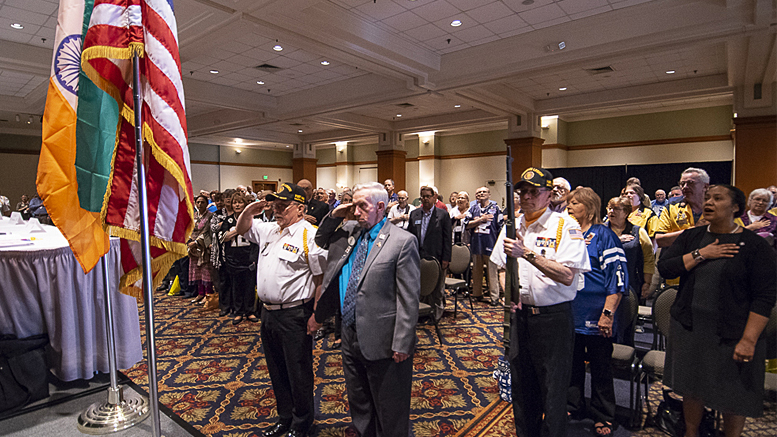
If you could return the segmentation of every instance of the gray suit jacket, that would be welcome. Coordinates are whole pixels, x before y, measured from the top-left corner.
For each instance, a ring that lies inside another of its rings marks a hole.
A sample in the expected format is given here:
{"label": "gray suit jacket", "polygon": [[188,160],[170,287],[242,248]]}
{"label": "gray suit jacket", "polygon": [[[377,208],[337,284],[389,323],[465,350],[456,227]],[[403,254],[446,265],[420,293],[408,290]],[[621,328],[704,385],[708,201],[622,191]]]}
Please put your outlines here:
{"label": "gray suit jacket", "polygon": [[[417,322],[420,291],[420,264],[417,240],[413,235],[386,221],[374,243],[366,260],[359,284],[356,301],[356,331],[360,348],[365,358],[372,360],[392,358],[394,352],[412,354],[417,340],[415,330]],[[340,304],[339,277],[341,272],[364,229],[349,222],[340,227],[342,220],[327,215],[321,223],[316,234],[316,243],[329,251],[327,267],[323,281],[324,291],[317,305],[315,316],[319,324],[334,313]]]}

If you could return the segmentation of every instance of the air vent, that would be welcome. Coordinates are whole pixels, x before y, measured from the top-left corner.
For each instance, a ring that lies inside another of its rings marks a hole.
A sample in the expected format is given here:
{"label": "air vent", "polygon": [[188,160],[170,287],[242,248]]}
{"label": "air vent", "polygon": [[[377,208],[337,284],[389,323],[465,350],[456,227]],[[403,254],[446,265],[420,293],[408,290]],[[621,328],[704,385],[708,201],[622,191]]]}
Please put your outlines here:
{"label": "air vent", "polygon": [[413,107],[416,106],[410,103],[399,103],[401,104],[397,104],[396,106],[404,108],[405,108]]}
{"label": "air vent", "polygon": [[268,72],[273,73],[271,72],[276,72],[281,70],[281,68],[270,64],[262,64],[255,67],[254,68],[261,71]]}
{"label": "air vent", "polygon": [[587,72],[592,75],[596,75],[608,73],[612,72],[615,70],[610,66],[606,66],[604,67],[594,68],[590,69],[586,69]]}

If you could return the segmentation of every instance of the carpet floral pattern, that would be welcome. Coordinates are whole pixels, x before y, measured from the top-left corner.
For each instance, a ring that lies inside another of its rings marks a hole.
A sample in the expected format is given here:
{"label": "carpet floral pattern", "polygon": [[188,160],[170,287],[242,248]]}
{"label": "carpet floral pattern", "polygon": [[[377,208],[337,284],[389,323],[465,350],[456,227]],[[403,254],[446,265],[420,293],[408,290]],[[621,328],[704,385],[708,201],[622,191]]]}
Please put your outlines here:
{"label": "carpet floral pattern", "polygon": [[[246,321],[234,327],[229,317],[217,318],[217,311],[206,311],[184,299],[158,294],[155,303],[156,337],[160,402],[205,435],[224,437],[248,437],[260,435],[260,431],[276,421],[275,401],[261,344],[260,325]],[[453,322],[452,302],[440,326],[443,344],[439,340],[432,324],[421,324],[417,330],[419,341],[414,360],[414,374],[411,403],[411,423],[414,434],[419,437],[448,436],[453,435],[475,417],[476,413],[498,398],[498,389],[492,375],[499,357],[503,355],[501,344],[501,311],[482,303],[476,303],[474,313],[467,304],[460,302],[457,320]],[[330,348],[332,336],[314,343],[314,372],[316,420],[312,434],[329,437],[357,435],[351,427],[340,350]],[[143,361],[123,372],[143,389],[147,388],[147,362]]]}
{"label": "carpet floral pattern", "polygon": [[[235,327],[229,317],[217,318],[217,311],[206,311],[184,299],[158,294],[155,304],[157,359],[160,402],[204,435],[223,437],[254,437],[277,419],[274,395],[261,345],[260,324],[245,321]],[[501,345],[502,311],[478,302],[472,312],[466,299],[460,302],[458,317],[454,322],[452,301],[440,325],[442,345],[432,324],[420,324],[417,330],[419,341],[413,364],[414,368],[411,403],[411,425],[416,437],[515,435],[511,406],[498,400],[498,388],[492,374],[503,351]],[[331,336],[313,343],[316,423],[310,435],[325,437],[357,436],[350,423],[345,383],[339,349],[330,349]],[[771,402],[766,404],[765,416],[756,421],[749,418],[744,436],[777,436],[777,407]],[[123,372],[144,390],[148,385],[146,360]],[[655,412],[660,394],[660,383],[651,386],[651,404]],[[663,436],[661,432],[651,427],[624,435]],[[142,305],[139,309],[143,320]]]}

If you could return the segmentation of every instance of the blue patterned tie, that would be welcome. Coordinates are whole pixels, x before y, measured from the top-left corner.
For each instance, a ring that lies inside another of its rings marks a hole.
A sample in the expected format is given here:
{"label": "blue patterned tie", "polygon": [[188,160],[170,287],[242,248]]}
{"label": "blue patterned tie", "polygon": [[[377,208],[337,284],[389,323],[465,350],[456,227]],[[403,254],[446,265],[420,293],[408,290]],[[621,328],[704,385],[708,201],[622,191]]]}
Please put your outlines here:
{"label": "blue patterned tie", "polygon": [[347,285],[344,299],[342,316],[344,325],[348,327],[355,325],[355,307],[357,291],[358,286],[362,271],[367,257],[369,236],[365,233],[355,255],[350,277]]}

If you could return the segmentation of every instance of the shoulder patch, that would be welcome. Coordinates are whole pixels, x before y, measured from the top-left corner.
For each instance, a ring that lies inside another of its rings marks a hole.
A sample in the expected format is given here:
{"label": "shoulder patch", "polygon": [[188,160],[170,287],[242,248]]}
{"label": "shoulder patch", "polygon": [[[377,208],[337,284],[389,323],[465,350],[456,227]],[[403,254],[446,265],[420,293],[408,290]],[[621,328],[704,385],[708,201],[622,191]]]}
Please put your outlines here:
{"label": "shoulder patch", "polygon": [[570,238],[574,240],[584,240],[583,235],[580,229],[570,229],[568,230]]}

